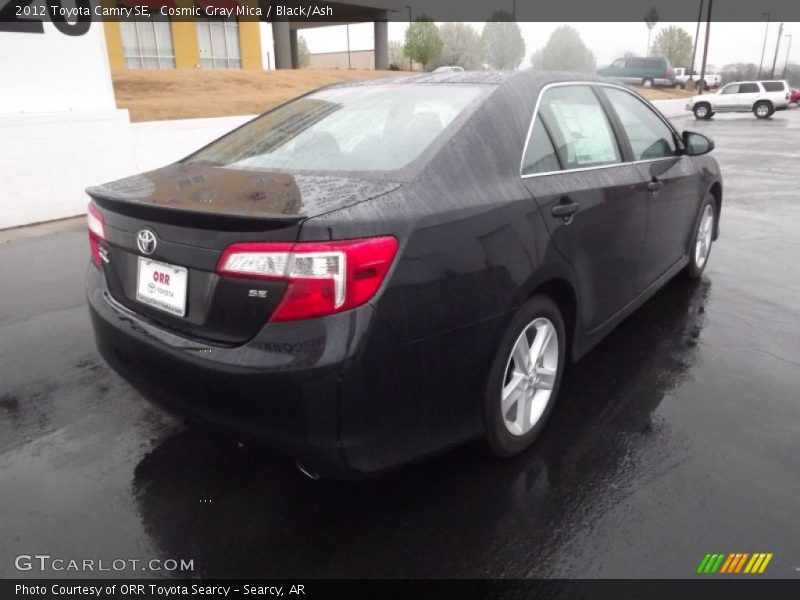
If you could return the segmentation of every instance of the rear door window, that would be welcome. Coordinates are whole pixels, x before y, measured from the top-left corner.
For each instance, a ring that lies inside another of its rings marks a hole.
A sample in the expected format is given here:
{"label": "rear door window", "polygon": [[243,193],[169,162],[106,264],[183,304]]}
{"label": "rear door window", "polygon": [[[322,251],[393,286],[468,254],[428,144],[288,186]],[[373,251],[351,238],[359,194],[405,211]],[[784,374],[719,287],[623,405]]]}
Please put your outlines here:
{"label": "rear door window", "polygon": [[675,139],[672,130],[643,102],[626,91],[614,88],[606,87],[604,91],[619,119],[632,148],[634,160],[648,160],[674,156],[676,149]]}
{"label": "rear door window", "polygon": [[539,114],[543,124],[551,135],[559,161],[564,169],[584,168],[618,163],[622,160],[619,147],[613,131],[603,108],[591,88],[584,85],[570,85],[551,88],[545,92],[540,103]]}
{"label": "rear door window", "polygon": [[532,128],[530,137],[528,141],[522,164],[522,175],[528,175],[539,173],[551,172],[560,170],[560,165],[557,157],[555,148],[547,131],[542,124],[541,118],[537,115]]}
{"label": "rear door window", "polygon": [[754,83],[744,83],[739,86],[739,93],[759,93],[760,91],[758,84]]}
{"label": "rear door window", "polygon": [[764,88],[767,92],[779,92],[784,91],[785,88],[784,83],[779,81],[780,82],[763,82],[762,84]]}

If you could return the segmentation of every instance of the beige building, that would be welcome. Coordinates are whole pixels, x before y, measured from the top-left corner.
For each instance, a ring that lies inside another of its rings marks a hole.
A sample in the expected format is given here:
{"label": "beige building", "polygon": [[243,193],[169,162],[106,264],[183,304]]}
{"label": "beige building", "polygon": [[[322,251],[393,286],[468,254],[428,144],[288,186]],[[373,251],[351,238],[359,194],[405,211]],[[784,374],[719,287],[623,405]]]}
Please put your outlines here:
{"label": "beige building", "polygon": [[311,54],[309,67],[316,69],[343,69],[341,70],[354,69],[371,70],[375,68],[375,59],[374,50],[359,50],[357,51],[351,51],[331,52]]}

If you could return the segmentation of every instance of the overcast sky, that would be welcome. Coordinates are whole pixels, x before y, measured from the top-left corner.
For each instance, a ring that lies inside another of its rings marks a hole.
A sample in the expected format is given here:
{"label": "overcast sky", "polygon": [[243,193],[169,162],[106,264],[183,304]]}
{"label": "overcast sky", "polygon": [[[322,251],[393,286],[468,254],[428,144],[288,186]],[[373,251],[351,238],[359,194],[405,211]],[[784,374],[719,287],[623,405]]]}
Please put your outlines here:
{"label": "overcast sky", "polygon": [[[766,23],[712,22],[708,60],[709,64],[719,67],[726,64],[738,62],[751,62],[756,64],[760,61]],[[640,22],[604,23],[569,23],[579,31],[584,41],[594,52],[599,66],[605,65],[629,51],[644,55],[647,45],[647,26]],[[342,51],[347,49],[346,26],[302,30],[312,53]],[[519,22],[526,45],[526,57],[521,67],[529,66],[529,58],[533,51],[544,45],[551,34],[562,23]],[[373,49],[373,23],[349,25],[351,50]],[[784,24],[783,34],[793,34],[789,62],[800,63],[800,23],[794,22]],[[764,64],[771,68],[779,24],[772,22],[769,27]],[[407,23],[389,22],[389,39],[403,41]],[[694,39],[696,23],[659,23],[652,32],[653,38],[663,28],[673,24],[683,26]],[[788,39],[783,37],[778,56],[778,68],[782,68],[785,60]],[[696,63],[699,69],[705,26],[704,22],[701,26],[701,40]],[[484,23],[470,23],[480,33]]]}

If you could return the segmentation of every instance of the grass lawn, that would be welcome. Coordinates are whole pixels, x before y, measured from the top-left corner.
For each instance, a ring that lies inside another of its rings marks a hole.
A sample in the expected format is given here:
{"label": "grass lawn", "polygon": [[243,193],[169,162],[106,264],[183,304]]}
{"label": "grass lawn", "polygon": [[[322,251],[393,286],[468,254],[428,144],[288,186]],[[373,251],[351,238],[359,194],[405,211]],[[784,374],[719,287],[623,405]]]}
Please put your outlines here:
{"label": "grass lawn", "polygon": [[128,108],[133,122],[159,120],[257,114],[308,91],[321,86],[341,81],[402,75],[404,72],[356,70],[316,70],[305,69],[256,72],[230,70],[112,70],[112,79],[118,108]]}
{"label": "grass lawn", "polygon": [[[133,122],[159,120],[257,114],[308,91],[327,84],[349,80],[403,75],[407,72],[356,70],[319,70],[304,69],[255,72],[232,70],[112,70],[112,79],[118,108],[128,108]],[[661,99],[692,96],[692,91],[666,89],[639,89],[648,99]]]}

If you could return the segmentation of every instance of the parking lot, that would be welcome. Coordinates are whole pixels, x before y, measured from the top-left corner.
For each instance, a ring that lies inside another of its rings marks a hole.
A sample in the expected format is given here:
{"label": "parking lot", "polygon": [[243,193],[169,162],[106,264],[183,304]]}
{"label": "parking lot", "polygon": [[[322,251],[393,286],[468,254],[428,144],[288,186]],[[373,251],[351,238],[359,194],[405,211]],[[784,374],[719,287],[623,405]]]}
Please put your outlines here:
{"label": "parking lot", "polygon": [[789,110],[763,122],[748,114],[722,115],[710,121],[679,120],[677,125],[712,136],[725,181],[721,233],[701,283],[672,282],[572,369],[546,433],[532,449],[509,462],[490,458],[475,444],[358,484],[307,480],[284,458],[185,426],[153,408],[102,362],[95,350],[82,288],[90,250],[81,224],[38,236],[16,236],[0,244],[0,480],[0,573],[5,577],[40,575],[15,571],[14,555],[44,553],[65,558],[194,558],[195,575],[215,577],[692,577],[706,552],[774,552],[764,577],[800,577],[800,244],[800,110]]}

